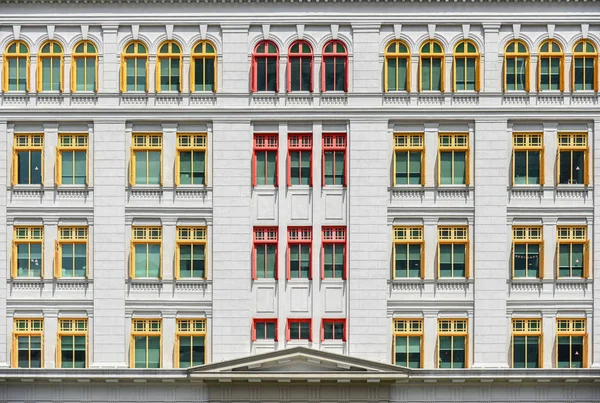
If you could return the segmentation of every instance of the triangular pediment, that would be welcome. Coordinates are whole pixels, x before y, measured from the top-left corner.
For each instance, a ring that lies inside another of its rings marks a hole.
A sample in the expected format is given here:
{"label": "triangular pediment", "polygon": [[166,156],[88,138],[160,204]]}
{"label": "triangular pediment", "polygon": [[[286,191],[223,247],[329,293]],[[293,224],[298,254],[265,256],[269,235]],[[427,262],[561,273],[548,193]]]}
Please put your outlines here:
{"label": "triangular pediment", "polygon": [[213,379],[246,379],[253,378],[274,380],[283,378],[300,380],[314,377],[336,379],[342,378],[357,379],[369,379],[373,378],[396,379],[407,377],[409,369],[392,365],[362,359],[303,347],[296,347],[282,350],[201,366],[189,368],[189,377]]}

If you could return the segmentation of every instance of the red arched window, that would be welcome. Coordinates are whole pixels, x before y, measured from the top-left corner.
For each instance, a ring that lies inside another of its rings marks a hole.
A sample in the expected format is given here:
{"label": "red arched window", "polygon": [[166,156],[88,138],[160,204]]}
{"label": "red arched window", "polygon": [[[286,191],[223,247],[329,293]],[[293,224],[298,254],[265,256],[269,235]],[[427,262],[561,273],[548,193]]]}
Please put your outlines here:
{"label": "red arched window", "polygon": [[348,86],[348,54],[345,45],[340,41],[336,40],[332,40],[324,46],[322,61],[322,91],[343,91],[347,92]]}
{"label": "red arched window", "polygon": [[288,55],[288,92],[297,91],[313,91],[313,54],[312,49],[309,43],[305,41],[295,41],[290,47]]}
{"label": "red arched window", "polygon": [[252,58],[252,75],[251,88],[252,92],[273,91],[278,92],[278,74],[279,54],[277,46],[271,41],[262,41],[256,45]]}

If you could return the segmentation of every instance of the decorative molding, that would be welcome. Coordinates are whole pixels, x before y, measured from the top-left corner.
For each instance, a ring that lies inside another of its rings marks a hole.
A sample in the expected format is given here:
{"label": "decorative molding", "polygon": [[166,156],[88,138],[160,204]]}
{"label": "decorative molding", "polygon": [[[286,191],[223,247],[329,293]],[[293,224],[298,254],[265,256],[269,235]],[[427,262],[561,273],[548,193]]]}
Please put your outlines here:
{"label": "decorative molding", "polygon": [[[99,0],[3,0],[4,3],[29,4],[61,4],[97,4]],[[393,3],[438,3],[442,2],[447,3],[463,3],[464,0],[392,0]],[[179,3],[186,3],[193,4],[208,3],[210,0],[179,0]],[[131,0],[102,0],[103,3],[111,3],[116,4],[127,3],[131,3]],[[340,3],[344,2],[355,3],[361,2],[361,0],[333,0],[334,3]],[[145,3],[163,4],[166,0],[144,0]],[[548,3],[567,3],[571,0],[547,0]],[[599,0],[576,0],[573,2],[584,3],[595,3]],[[291,3],[296,2],[293,0],[274,0],[273,3]],[[259,3],[263,0],[240,0],[240,2],[251,3]],[[513,0],[497,0],[498,3],[513,3]],[[538,0],[522,0],[523,3],[534,3]],[[220,0],[220,2],[229,4],[231,0]],[[218,0],[212,0],[215,2]]]}
{"label": "decorative molding", "polygon": [[81,30],[82,38],[83,40],[87,40],[88,38],[89,25],[81,25]]}
{"label": "decorative molding", "polygon": [[138,40],[139,36],[139,30],[140,26],[138,25],[132,25],[131,28],[132,32],[132,36],[133,40]]}
{"label": "decorative molding", "polygon": [[463,39],[468,39],[470,30],[470,24],[463,24],[462,27],[463,35]]}
{"label": "decorative molding", "polygon": [[555,25],[553,24],[549,24],[547,25],[548,37],[549,39],[553,39],[554,37]]}
{"label": "decorative molding", "polygon": [[303,39],[304,35],[304,31],[305,25],[303,24],[297,24],[296,26],[298,39],[301,40]]}
{"label": "decorative molding", "polygon": [[427,27],[428,31],[429,39],[434,39],[436,27],[436,24],[428,24]]}
{"label": "decorative molding", "polygon": [[583,39],[587,39],[588,38],[589,24],[581,24],[581,28],[582,36]]}
{"label": "decorative molding", "polygon": [[513,38],[515,39],[519,39],[520,35],[521,24],[513,24]]}
{"label": "decorative molding", "polygon": [[263,38],[264,40],[268,40],[270,35],[270,25],[268,24],[263,24],[262,27]]}
{"label": "decorative molding", "polygon": [[338,36],[339,25],[337,24],[332,24],[330,28],[331,30],[332,39],[337,40]]}
{"label": "decorative molding", "polygon": [[199,26],[200,36],[201,40],[206,40],[207,36],[207,31],[208,25],[206,24],[199,24]]}
{"label": "decorative molding", "polygon": [[173,36],[174,25],[170,24],[166,24],[168,25],[165,25],[165,28],[167,40],[172,40]]}
{"label": "decorative molding", "polygon": [[49,41],[54,39],[55,26],[53,25],[48,25],[47,28],[47,33]]}
{"label": "decorative molding", "polygon": [[402,29],[402,24],[394,24],[393,29],[394,27],[394,31],[395,39],[400,39],[400,37]]}
{"label": "decorative molding", "polygon": [[20,36],[21,26],[19,25],[13,25],[13,35],[15,40],[19,40]]}

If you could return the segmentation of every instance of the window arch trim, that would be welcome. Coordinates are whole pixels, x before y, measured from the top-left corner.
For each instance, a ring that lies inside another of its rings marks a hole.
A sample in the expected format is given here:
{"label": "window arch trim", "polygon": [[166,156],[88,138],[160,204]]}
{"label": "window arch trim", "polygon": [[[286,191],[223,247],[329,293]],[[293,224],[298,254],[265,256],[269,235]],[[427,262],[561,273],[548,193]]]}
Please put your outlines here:
{"label": "window arch trim", "polygon": [[[279,92],[279,55],[280,57],[279,47],[274,41],[268,40],[260,40],[255,46],[252,54],[251,67],[251,92],[267,91],[268,90],[258,89],[258,58],[265,58],[266,61],[274,57],[275,61],[275,93]],[[266,80],[265,83],[268,83],[268,69],[265,64],[265,76]],[[265,44],[264,51],[259,52],[259,47]],[[273,52],[269,52],[269,45],[271,45],[275,48]]]}
{"label": "window arch trim", "polygon": [[[388,42],[385,47],[384,56],[384,92],[395,91],[402,91],[398,89],[399,85],[399,81],[397,76],[398,72],[398,59],[406,59],[406,76],[405,91],[409,93],[411,89],[411,60],[410,45],[405,41],[400,39],[396,39]],[[389,60],[396,59],[396,89],[389,89]],[[400,46],[404,46],[407,51],[400,51]],[[390,52],[390,47],[395,45],[394,50]]]}
{"label": "window arch trim", "polygon": [[[478,45],[472,40],[468,39],[464,39],[456,43],[454,47],[453,56],[453,71],[452,69],[453,77],[453,91],[456,92],[457,90],[457,59],[461,59],[474,58],[475,60],[475,87],[474,91],[479,93],[480,89],[480,73],[481,57]],[[460,45],[464,45],[462,53],[457,50]],[[473,45],[474,51],[470,52],[468,48],[469,45]],[[466,71],[466,62],[465,64],[465,73]]]}
{"label": "window arch trim", "polygon": [[[161,76],[162,72],[161,65],[161,60],[166,58],[170,59],[179,59],[179,83],[178,88],[179,92],[183,92],[183,64],[182,60],[183,54],[183,50],[182,45],[178,42],[174,40],[168,40],[161,42],[157,49],[156,56],[157,61],[156,64],[156,69],[155,73],[156,85],[155,89],[157,93],[161,92]],[[179,50],[175,52],[173,50],[173,46],[177,46]],[[165,45],[167,46],[167,51],[163,52],[162,50]],[[169,80],[171,79],[171,75],[169,75]]]}
{"label": "window arch trim", "polygon": [[[145,59],[145,92],[148,92],[148,80],[149,76],[148,72],[149,68],[149,46],[145,43],[141,41],[137,40],[129,40],[123,47],[121,54],[121,92],[127,92],[127,59]],[[134,46],[133,53],[127,53],[127,51],[130,46]],[[139,52],[139,47],[142,46],[145,50],[144,54]]]}
{"label": "window arch trim", "polygon": [[[83,57],[83,58],[94,57],[94,75],[95,73],[94,87],[93,91],[96,92],[98,91],[98,83],[99,79],[98,74],[98,49],[95,43],[89,40],[81,40],[76,43],[73,47],[71,66],[71,92],[76,92],[77,70],[76,65],[77,59]],[[84,45],[84,52],[77,52],[77,48],[81,45]],[[93,47],[94,51],[89,53],[88,49],[89,44]]]}
{"label": "window arch trim", "polygon": [[[513,39],[508,41],[504,47],[503,68],[503,88],[505,92],[510,91],[508,88],[507,78],[508,60],[510,58],[525,58],[525,81],[524,90],[529,93],[530,89],[530,56],[529,47],[525,41],[517,39]],[[519,51],[519,45],[522,45],[524,47],[524,51]],[[508,49],[512,45],[514,45],[514,50],[509,52]]]}
{"label": "window arch trim", "polygon": [[[9,82],[10,72],[9,59],[16,58],[18,63],[19,58],[25,58],[25,91],[29,92],[30,87],[29,86],[30,58],[30,48],[27,43],[21,40],[13,40],[6,45],[3,57],[4,62],[2,68],[2,89],[5,93],[9,91]],[[15,44],[15,53],[9,53],[9,49]],[[25,46],[26,52],[21,52],[21,46]],[[16,81],[19,81],[18,76]]]}
{"label": "window arch trim", "polygon": [[[309,65],[309,82],[307,90],[301,88],[300,91],[306,91],[313,92],[314,86],[314,51],[312,45],[308,41],[299,39],[292,42],[288,49],[287,76],[287,91],[292,92],[292,58],[300,59],[299,64],[300,83],[303,81],[301,80],[302,74],[302,58],[309,58],[310,62]],[[299,51],[297,52],[292,51],[292,49],[295,45],[299,45],[298,47]],[[308,46],[309,51],[303,53],[304,45]]]}
{"label": "window arch trim", "polygon": [[[559,91],[562,92],[564,91],[564,83],[565,79],[564,74],[564,58],[565,60],[563,47],[560,42],[554,39],[546,39],[540,43],[538,50],[537,79],[537,88],[540,93],[542,91],[541,87],[542,81],[542,59],[547,58],[551,60],[557,58],[558,58],[559,62]],[[548,50],[542,51],[542,48],[546,45],[548,45]],[[558,46],[558,52],[553,49],[554,45]],[[549,64],[549,70],[551,67]]]}
{"label": "window arch trim", "polygon": [[[206,87],[206,60],[208,59],[213,61],[213,87],[211,92],[216,93],[217,89],[217,49],[214,43],[209,40],[200,40],[195,42],[191,48],[190,57],[190,92],[196,92],[196,63],[200,61],[196,59],[202,59],[203,67],[202,71],[204,75],[202,87]],[[212,47],[212,51],[207,51],[207,47],[208,45]],[[201,47],[200,52],[196,51],[199,46]]]}
{"label": "window arch trim", "polygon": [[[593,85],[593,91],[598,93],[599,89],[599,83],[600,77],[598,77],[598,70],[599,56],[598,49],[593,41],[589,39],[581,39],[576,41],[573,47],[572,61],[573,65],[571,69],[571,91],[575,92],[575,59],[581,58],[585,59],[590,58],[593,60],[593,71],[592,75]],[[581,44],[583,44],[583,51],[577,51],[576,48]],[[588,51],[586,47],[591,44],[593,51]]]}
{"label": "window arch trim", "polygon": [[[52,58],[59,57],[59,87],[58,91],[63,93],[64,89],[64,47],[58,41],[54,40],[47,40],[41,44],[38,54],[37,79],[37,91],[42,93],[43,89],[43,59]],[[49,52],[44,52],[44,48],[49,45]],[[60,48],[60,52],[55,51],[55,45]]]}
{"label": "window arch trim", "polygon": [[[338,39],[334,39],[326,42],[323,46],[321,66],[321,86],[321,92],[327,92],[326,87],[326,62],[328,58],[334,58],[334,65],[336,58],[343,58],[344,75],[343,80],[344,80],[343,91],[347,93],[348,91],[348,72],[349,68],[348,57],[348,48],[344,42]],[[339,44],[342,46],[344,50],[342,53],[337,50]],[[332,44],[332,51],[327,51],[327,47]],[[334,74],[334,83],[335,81],[335,73]]]}
{"label": "window arch trim", "polygon": [[[444,48],[443,44],[439,41],[434,39],[428,39],[421,44],[419,48],[419,55],[418,90],[419,92],[428,91],[432,90],[423,90],[423,63],[424,59],[440,59],[441,70],[440,91],[441,93],[445,92],[445,57]],[[423,49],[426,45],[430,45],[430,49],[428,52],[424,52]],[[436,45],[439,46],[440,50],[436,52],[435,47]],[[432,78],[432,73],[431,73],[430,79]],[[431,68],[431,72],[434,70]]]}

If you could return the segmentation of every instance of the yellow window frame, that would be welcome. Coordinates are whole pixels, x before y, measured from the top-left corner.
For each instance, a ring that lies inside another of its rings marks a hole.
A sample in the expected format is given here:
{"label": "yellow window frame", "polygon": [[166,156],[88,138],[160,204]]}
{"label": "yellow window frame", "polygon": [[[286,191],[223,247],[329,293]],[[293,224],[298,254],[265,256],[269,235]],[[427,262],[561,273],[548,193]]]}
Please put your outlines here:
{"label": "yellow window frame", "polygon": [[424,262],[425,256],[423,230],[423,226],[393,226],[393,258],[392,268],[393,272],[392,274],[394,279],[398,278],[396,275],[396,245],[403,244],[408,245],[415,244],[420,246],[420,278],[424,280],[425,272],[425,267]]}
{"label": "yellow window frame", "polygon": [[583,278],[590,278],[590,242],[587,236],[587,227],[583,226],[557,226],[556,267],[556,279],[561,278],[559,275],[559,261],[560,245],[564,244],[573,245],[577,244],[584,245],[583,268]]}
{"label": "yellow window frame", "polygon": [[[396,59],[396,69],[398,66],[398,62],[401,58],[406,60],[406,92],[410,94],[411,88],[411,63],[410,48],[406,42],[401,40],[393,40],[386,46],[386,50],[384,56],[384,92],[399,91],[398,89],[392,89],[388,88],[388,60],[392,59]],[[406,52],[400,51],[402,45],[406,48]],[[398,85],[398,81],[396,76],[396,85]],[[395,72],[399,72],[397,68]]]}
{"label": "yellow window frame", "polygon": [[[139,244],[143,244],[147,245],[152,244],[156,244],[160,245],[160,266],[158,279],[162,279],[162,273],[163,269],[162,258],[163,253],[162,248],[162,228],[154,226],[132,226],[132,235],[130,245],[130,278],[137,278],[135,274],[135,246]],[[148,274],[148,259],[146,259],[146,274]]]}
{"label": "yellow window frame", "polygon": [[[85,278],[88,278],[89,247],[88,246],[88,227],[58,227],[58,240],[55,241],[55,253],[54,274],[55,278],[62,278],[62,246],[65,244],[86,244],[86,269]],[[73,270],[75,270],[75,265],[73,261]],[[76,259],[74,255],[72,259]]]}
{"label": "yellow window frame", "polygon": [[[94,62],[94,67],[95,81],[93,91],[96,92],[98,91],[98,83],[99,79],[98,72],[98,54],[96,46],[94,43],[88,40],[84,40],[77,43],[73,48],[71,68],[71,92],[76,92],[77,69],[76,66],[77,59],[84,58],[82,59],[93,58]],[[83,44],[84,46],[84,52],[77,52],[77,48]],[[87,52],[88,46],[89,45],[93,46],[95,52]],[[84,71],[87,72],[87,64],[84,64]],[[86,89],[82,91],[91,91],[91,89]],[[84,73],[84,77],[88,75]]]}
{"label": "yellow window frame", "polygon": [[[582,368],[588,368],[588,343],[587,322],[585,318],[557,318],[556,323],[557,325],[555,353],[555,362],[558,367],[558,338],[568,336],[583,336]],[[572,340],[570,343],[572,349]]]}
{"label": "yellow window frame", "polygon": [[[208,138],[207,133],[178,133],[177,136],[176,150],[175,171],[176,169],[175,182],[176,186],[180,186],[180,152],[204,152],[204,181],[203,185],[207,187],[208,179],[208,149],[207,142]],[[193,165],[193,158],[192,163]]]}
{"label": "yellow window frame", "polygon": [[136,319],[132,319],[132,325],[130,339],[130,368],[135,368],[135,337],[146,337],[146,364],[148,361],[148,337],[160,337],[159,367],[162,368],[162,355],[163,351],[162,328],[162,319]]}
{"label": "yellow window frame", "polygon": [[[516,160],[515,155],[516,152],[524,152],[528,153],[530,151],[540,153],[539,162],[540,171],[539,176],[540,185],[544,185],[545,181],[544,164],[545,166],[543,137],[543,133],[515,132],[513,134],[513,142],[512,169],[513,173],[512,178],[512,183],[515,187],[515,164]],[[527,161],[529,161],[528,154],[527,156]],[[529,172],[528,168],[526,172]]]}
{"label": "yellow window frame", "polygon": [[[161,59],[179,59],[179,92],[183,92],[183,65],[182,56],[183,54],[181,45],[175,41],[169,40],[169,41],[162,42],[158,48],[156,67],[156,91],[157,93],[161,92]],[[168,73],[169,81],[170,82],[172,78],[172,74],[171,63],[169,63],[169,69]],[[173,44],[179,48],[179,52],[173,52]],[[167,44],[167,51],[162,53],[162,48]]]}
{"label": "yellow window frame", "polygon": [[[480,55],[477,44],[471,40],[463,40],[458,42],[455,46],[453,56],[453,91],[456,92],[456,81],[458,77],[456,70],[457,62],[456,64],[457,59],[465,59],[465,83],[466,81],[467,66],[466,59],[475,59],[475,92],[480,92]],[[470,44],[475,48],[475,52],[468,52],[468,46]],[[458,52],[457,49],[461,44],[464,45],[464,52]]]}
{"label": "yellow window frame", "polygon": [[[430,83],[432,82],[433,66],[433,59],[440,59],[441,74],[440,91],[442,94],[445,90],[445,59],[444,48],[441,43],[435,40],[427,40],[421,44],[419,54],[419,71],[418,92],[428,91],[432,90],[425,90],[422,88],[423,84],[422,76],[423,72],[423,68],[422,67],[424,59],[431,59],[430,78]],[[428,44],[430,45],[430,51],[426,53],[423,51],[423,47]],[[433,50],[435,45],[438,45],[441,49],[440,53]]]}
{"label": "yellow window frame", "polygon": [[[184,245],[204,246],[204,275],[201,279],[207,279],[207,263],[208,259],[207,252],[207,226],[202,226],[200,227],[177,227],[176,248],[176,271],[175,273],[176,279],[181,279],[180,274],[180,247]],[[200,279],[200,277],[194,277],[192,278]],[[192,253],[192,262],[193,260],[193,251]]]}
{"label": "yellow window frame", "polygon": [[419,367],[424,368],[424,330],[423,319],[393,319],[393,328],[392,359],[392,364],[397,365],[396,358],[396,337],[420,337],[420,362]]}
{"label": "yellow window frame", "polygon": [[[88,133],[71,133],[67,134],[58,134],[58,144],[56,148],[55,163],[55,183],[58,187],[62,185],[62,158],[63,152],[79,152],[84,151],[86,154],[86,180],[85,185],[88,186],[89,168]],[[72,172],[75,172],[74,168]]]}
{"label": "yellow window frame", "polygon": [[[512,318],[512,325],[511,346],[515,346],[514,337],[517,336],[525,336],[527,341],[527,337],[532,336],[538,337],[538,368],[543,368],[543,343],[542,324],[542,320],[538,318],[531,319],[527,318]],[[511,367],[514,368],[514,353],[511,353]],[[527,354],[528,350],[526,347],[525,352],[525,362],[527,362]]]}
{"label": "yellow window frame", "polygon": [[[452,152],[452,179],[454,182],[454,166],[455,162],[454,155],[455,152],[465,152],[465,186],[469,186],[471,173],[470,170],[470,158],[469,133],[440,133],[438,137],[438,175],[437,182],[438,186],[441,186],[441,152]],[[448,138],[448,142],[444,141]]]}
{"label": "yellow window frame", "polygon": [[[438,245],[437,278],[441,278],[440,273],[441,260],[440,257],[441,250],[440,246],[444,244],[461,245],[465,245],[465,278],[470,278],[470,246],[468,226],[438,226]],[[453,253],[453,260],[454,258],[454,251]]]}
{"label": "yellow window frame", "polygon": [[12,185],[14,186],[18,184],[18,152],[26,151],[30,152],[35,151],[39,151],[41,155],[41,164],[40,168],[41,172],[41,183],[44,183],[44,133],[19,133],[14,135],[12,162]]}
{"label": "yellow window frame", "polygon": [[[205,345],[203,361],[206,364],[206,341],[207,343],[206,319],[177,319],[176,328],[175,350],[174,359],[175,368],[180,368],[179,354],[180,344],[180,337],[204,337],[204,347]],[[193,354],[192,356],[192,363],[193,361]]]}
{"label": "yellow window frame", "polygon": [[[560,169],[561,164],[560,161],[560,153],[567,151],[584,151],[584,176],[584,185],[589,186],[590,181],[588,136],[586,132],[575,132],[573,133],[558,133],[557,161],[556,164],[556,185],[559,185]],[[572,166],[569,178],[573,178]]]}
{"label": "yellow window frame", "polygon": [[417,152],[421,154],[421,164],[420,168],[421,174],[421,186],[425,186],[425,170],[426,166],[425,162],[426,148],[424,142],[424,133],[394,133],[393,171],[394,169],[393,182],[394,186],[399,186],[396,182],[396,152],[405,152],[409,153],[408,161],[410,161],[410,153]]}
{"label": "yellow window frame", "polygon": [[[38,53],[37,81],[37,92],[43,92],[43,60],[47,58],[54,58],[58,57],[60,62],[59,67],[59,91],[64,93],[64,50],[61,44],[56,41],[50,40],[42,44]],[[59,52],[54,52],[54,45],[58,45],[62,51]],[[43,52],[43,48],[49,44],[49,48],[50,52]],[[54,81],[53,77],[54,69],[51,69],[51,80],[52,84]]]}
{"label": "yellow window frame", "polygon": [[[529,49],[527,45],[524,41],[520,40],[512,40],[507,43],[504,50],[503,83],[503,88],[504,92],[511,91],[507,87],[508,84],[506,79],[507,73],[507,62],[509,58],[525,58],[525,91],[528,92],[530,91],[530,56]],[[519,45],[523,45],[525,48],[525,52],[518,51]],[[510,52],[508,51],[508,47],[514,44],[514,51]]]}
{"label": "yellow window frame", "polygon": [[[135,187],[136,173],[136,152],[139,151],[156,152],[156,151],[160,152],[160,163],[159,184],[161,187],[163,183],[162,179],[163,175],[163,148],[162,146],[163,142],[162,133],[132,133],[132,145],[130,149],[130,185]],[[148,172],[148,161],[146,161],[147,167],[146,171]],[[148,181],[148,173],[146,176],[146,184]],[[137,184],[141,186],[145,184]]]}
{"label": "yellow window frame", "polygon": [[512,257],[512,278],[516,278],[514,272],[516,263],[515,262],[515,254],[514,250],[516,244],[526,245],[526,253],[528,253],[529,245],[539,245],[539,263],[538,278],[544,278],[544,253],[543,230],[542,226],[513,226],[512,231],[512,242],[513,246]]}
{"label": "yellow window frame", "polygon": [[[44,278],[44,247],[43,226],[14,226],[14,233],[12,245],[12,278],[18,278],[18,245],[25,244],[31,245],[32,244],[40,244],[41,247],[40,278]],[[30,267],[27,272],[31,272]],[[31,265],[31,259],[29,259],[30,263]],[[29,255],[31,258],[30,252]]]}
{"label": "yellow window frame", "polygon": [[[541,85],[541,80],[542,72],[541,68],[542,64],[542,59],[549,59],[549,69],[551,69],[551,63],[552,59],[559,59],[559,91],[564,92],[564,83],[565,79],[564,68],[564,53],[562,47],[558,41],[549,39],[542,42],[539,47],[538,60],[538,72],[537,74],[538,78],[537,83],[538,87],[538,91],[542,92]],[[542,47],[548,44],[548,51],[542,51]],[[561,50],[555,51],[551,48],[555,45]]]}
{"label": "yellow window frame", "polygon": [[88,334],[88,320],[84,318],[68,319],[59,319],[56,348],[56,368],[62,368],[62,336],[85,336],[86,344],[85,367],[86,369],[88,366],[89,349]]}
{"label": "yellow window frame", "polygon": [[[19,337],[40,337],[41,346],[41,368],[44,368],[44,320],[41,318],[15,318],[13,322],[12,349],[12,368],[19,368],[18,363],[18,341]],[[29,349],[29,362],[31,365],[31,349]]]}
{"label": "yellow window frame", "polygon": [[[29,47],[25,42],[17,40],[12,42],[8,44],[3,55],[3,59],[4,61],[2,71],[2,89],[5,93],[9,91],[9,59],[17,59],[17,61],[21,58],[25,58],[26,62],[25,79],[25,91],[28,92],[30,91],[29,81],[30,63],[30,54]],[[19,50],[21,45],[23,45],[27,48],[27,52],[23,53]],[[9,50],[14,44],[16,52],[13,53],[9,53]],[[17,79],[19,79],[18,75],[19,71],[17,66]]]}
{"label": "yellow window frame", "polygon": [[[121,74],[120,89],[122,93],[127,92],[127,64],[128,60],[133,59],[134,63],[134,78],[137,80],[137,59],[145,59],[145,92],[148,92],[149,61],[148,52],[148,47],[143,43],[139,41],[131,41],[125,45],[121,54],[120,69]],[[126,50],[131,46],[133,46],[133,53],[126,53]],[[140,52],[140,46],[144,48],[144,53]]]}
{"label": "yellow window frame", "polygon": [[[595,45],[591,40],[587,39],[582,39],[576,43],[573,47],[573,66],[575,66],[575,60],[580,58],[585,59],[591,58],[593,61],[593,91],[598,92],[599,90],[598,64],[599,55],[597,49]],[[571,91],[575,92],[575,70],[576,69],[572,68],[571,81]],[[587,45],[591,45],[595,51],[591,52],[587,51]],[[580,45],[582,45],[583,51],[575,50]],[[585,74],[583,78],[585,83]]]}
{"label": "yellow window frame", "polygon": [[[470,352],[469,345],[468,318],[458,319],[443,318],[445,319],[438,319],[438,329],[437,352],[437,368],[439,368],[441,363],[440,354],[440,336],[465,337],[465,351],[464,353],[465,357],[464,368],[469,368],[469,356]],[[451,362],[453,362],[454,347],[452,350]]]}
{"label": "yellow window frame", "polygon": [[[214,84],[212,92],[217,92],[217,62],[216,47],[211,41],[205,40],[200,41],[196,42],[192,48],[192,51],[190,57],[191,61],[190,70],[190,91],[195,93],[195,67],[196,63],[200,62],[204,63],[206,59],[210,59],[214,60],[213,79]],[[203,72],[204,76],[202,81],[204,86],[206,82],[206,69],[204,64]],[[210,45],[215,51],[211,52],[207,50],[207,45]],[[195,52],[199,45],[201,48],[201,52]]]}

